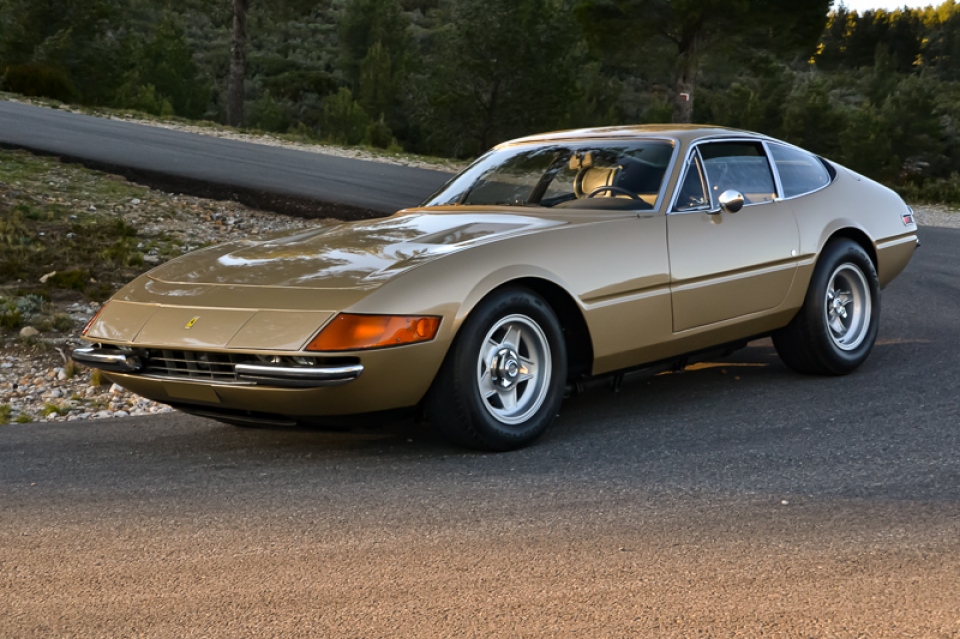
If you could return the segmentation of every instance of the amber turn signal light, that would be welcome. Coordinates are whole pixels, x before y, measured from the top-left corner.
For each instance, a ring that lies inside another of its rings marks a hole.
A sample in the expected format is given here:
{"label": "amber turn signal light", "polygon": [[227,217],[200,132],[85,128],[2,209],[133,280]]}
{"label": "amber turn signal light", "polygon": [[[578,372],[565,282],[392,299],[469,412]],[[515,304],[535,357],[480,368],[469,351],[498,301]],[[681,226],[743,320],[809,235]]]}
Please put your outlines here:
{"label": "amber turn signal light", "polygon": [[339,314],[307,345],[306,351],[337,351],[379,348],[429,341],[435,337],[440,324],[440,318],[433,316],[399,316],[375,315]]}

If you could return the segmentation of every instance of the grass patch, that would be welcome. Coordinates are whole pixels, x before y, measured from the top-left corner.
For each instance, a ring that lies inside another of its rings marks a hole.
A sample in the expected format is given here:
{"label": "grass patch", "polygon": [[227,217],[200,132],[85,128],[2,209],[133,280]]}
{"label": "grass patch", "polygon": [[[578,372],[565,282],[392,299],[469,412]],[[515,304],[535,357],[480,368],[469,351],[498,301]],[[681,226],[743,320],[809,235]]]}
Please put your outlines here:
{"label": "grass patch", "polygon": [[100,369],[94,368],[91,372],[90,386],[95,388],[107,385],[111,383],[102,373]]}
{"label": "grass patch", "polygon": [[47,402],[41,410],[41,414],[45,417],[52,415],[63,416],[67,415],[70,411],[70,409],[66,407],[62,407],[52,403]]}
{"label": "grass patch", "polygon": [[82,367],[76,363],[73,359],[68,359],[64,367],[64,373],[67,379],[71,379],[82,372]]}
{"label": "grass patch", "polygon": [[[9,288],[15,286],[23,293],[46,294],[58,290],[72,291],[100,302],[113,293],[117,286],[132,279],[147,269],[141,252],[137,221],[151,210],[138,204],[156,201],[156,193],[145,187],[129,183],[125,179],[20,151],[0,151],[0,285]],[[0,305],[0,327],[13,330],[29,318],[21,309],[19,319],[13,310]],[[152,238],[160,253],[172,257],[180,254],[173,237]]]}
{"label": "grass patch", "polygon": [[[125,281],[136,276],[143,265],[142,257],[135,255],[137,230],[120,216],[110,212],[100,213],[97,205],[79,206],[79,202],[129,199],[142,194],[142,189],[107,179],[91,179],[89,172],[75,167],[57,166],[56,176],[52,175],[51,159],[34,157],[27,154],[5,152],[0,164],[0,285],[20,281],[86,293],[95,299],[101,294],[100,287],[89,286],[103,280]],[[55,275],[40,283],[42,276],[55,271]],[[85,189],[82,200],[76,196],[81,188]],[[60,172],[73,173],[64,179]]]}
{"label": "grass patch", "polygon": [[0,425],[5,425],[10,423],[10,419],[12,412],[12,406],[9,404],[0,404]]}
{"label": "grass patch", "polygon": [[23,317],[17,305],[15,300],[10,300],[0,297],[0,329],[5,329],[10,331],[14,331],[20,328],[23,324]]}

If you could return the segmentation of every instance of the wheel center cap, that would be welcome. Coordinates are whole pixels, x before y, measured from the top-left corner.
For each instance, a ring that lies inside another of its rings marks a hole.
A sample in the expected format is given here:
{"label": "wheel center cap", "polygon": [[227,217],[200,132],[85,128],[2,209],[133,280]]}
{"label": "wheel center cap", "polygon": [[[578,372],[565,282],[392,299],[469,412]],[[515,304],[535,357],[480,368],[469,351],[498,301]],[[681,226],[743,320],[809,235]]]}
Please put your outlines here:
{"label": "wheel center cap", "polygon": [[492,378],[497,385],[502,388],[509,388],[517,382],[521,369],[520,358],[517,352],[510,348],[501,348],[495,355],[490,367]]}

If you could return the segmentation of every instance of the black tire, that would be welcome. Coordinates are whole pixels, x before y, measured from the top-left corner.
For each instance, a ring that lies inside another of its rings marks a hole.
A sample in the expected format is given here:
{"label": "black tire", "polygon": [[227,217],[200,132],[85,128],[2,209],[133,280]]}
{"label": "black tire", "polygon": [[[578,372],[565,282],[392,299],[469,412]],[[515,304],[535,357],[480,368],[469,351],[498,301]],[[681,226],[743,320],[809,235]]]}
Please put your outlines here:
{"label": "black tire", "polygon": [[804,374],[843,375],[852,372],[864,362],[872,350],[878,331],[880,307],[880,288],[875,266],[866,251],[858,244],[848,239],[840,238],[828,242],[820,256],[811,279],[803,305],[789,325],[773,333],[773,342],[780,357],[789,368]]}
{"label": "black tire", "polygon": [[427,419],[447,438],[458,444],[483,450],[502,451],[517,449],[529,444],[541,435],[558,413],[566,381],[567,367],[566,345],[556,315],[542,298],[526,289],[512,288],[495,292],[473,309],[461,328],[428,394],[425,405]]}

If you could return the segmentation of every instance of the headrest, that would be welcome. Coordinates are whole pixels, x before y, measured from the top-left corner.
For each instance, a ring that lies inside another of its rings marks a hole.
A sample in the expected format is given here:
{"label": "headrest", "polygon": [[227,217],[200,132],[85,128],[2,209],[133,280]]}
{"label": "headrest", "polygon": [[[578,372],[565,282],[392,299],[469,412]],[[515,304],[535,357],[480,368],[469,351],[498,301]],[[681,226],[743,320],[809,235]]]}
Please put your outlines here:
{"label": "headrest", "polygon": [[578,171],[582,169],[592,168],[594,156],[592,151],[588,151],[581,153],[574,153],[569,160],[569,169],[572,171]]}

